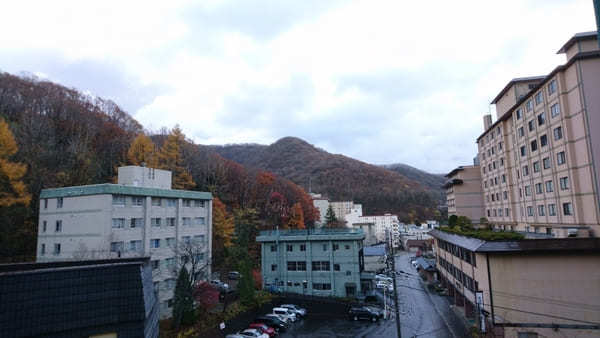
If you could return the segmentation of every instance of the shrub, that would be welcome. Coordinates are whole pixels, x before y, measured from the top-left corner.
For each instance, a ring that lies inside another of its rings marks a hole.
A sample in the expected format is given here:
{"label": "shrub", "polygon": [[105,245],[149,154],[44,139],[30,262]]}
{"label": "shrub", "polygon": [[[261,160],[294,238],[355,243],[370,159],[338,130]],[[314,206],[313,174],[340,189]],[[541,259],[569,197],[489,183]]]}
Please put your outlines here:
{"label": "shrub", "polygon": [[497,232],[487,229],[467,229],[456,227],[440,227],[439,229],[442,231],[468,237],[472,237],[484,240],[491,241],[516,240],[521,240],[526,237],[522,234],[510,231]]}

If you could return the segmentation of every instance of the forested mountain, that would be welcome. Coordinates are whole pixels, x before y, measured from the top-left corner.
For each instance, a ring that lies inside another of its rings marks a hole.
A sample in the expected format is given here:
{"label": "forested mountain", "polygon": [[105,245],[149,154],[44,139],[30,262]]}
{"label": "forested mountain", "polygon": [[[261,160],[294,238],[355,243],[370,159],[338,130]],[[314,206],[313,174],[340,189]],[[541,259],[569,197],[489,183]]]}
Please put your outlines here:
{"label": "forested mountain", "polygon": [[[35,258],[39,205],[39,194],[41,189],[111,182],[115,179],[117,166],[132,164],[131,158],[128,154],[132,141],[144,133],[142,126],[112,101],[86,95],[78,91],[51,82],[0,73],[0,119],[7,122],[6,135],[0,135],[0,142],[16,142],[18,150],[14,155],[0,151],[0,184],[0,262],[31,260]],[[185,177],[185,184],[195,190],[210,191],[224,203],[229,211],[235,214],[257,214],[259,226],[267,228],[274,225],[297,227],[310,226],[318,216],[308,195],[302,188],[288,180],[263,170],[245,168],[240,164],[225,159],[207,147],[195,145],[185,137],[177,127],[168,134],[148,135],[152,139],[146,141],[152,149],[160,149],[157,164],[159,168],[173,170],[159,159],[169,155],[167,151],[163,152],[161,146],[170,139],[176,144],[176,165],[194,180],[189,183],[189,177]],[[8,162],[23,163],[27,170],[22,180],[31,196],[31,202],[28,206],[21,203],[1,203],[6,200],[3,193],[12,189],[6,174],[2,171]]]}
{"label": "forested mountain", "polygon": [[383,165],[383,167],[389,170],[397,172],[408,178],[417,182],[426,188],[430,190],[439,194],[441,201],[445,201],[446,196],[444,190],[440,187],[444,184],[445,180],[444,176],[441,174],[432,174],[402,163],[397,163],[395,164]]}
{"label": "forested mountain", "polygon": [[378,166],[372,165],[341,155],[331,154],[298,138],[286,137],[268,146],[253,144],[241,144],[210,147],[224,157],[250,167],[271,171],[288,179],[308,190],[309,182],[313,192],[321,193],[333,200],[352,200],[363,205],[366,214],[378,214],[389,212],[398,214],[400,218],[406,221],[434,217],[439,196],[438,191],[433,191],[402,174]]}

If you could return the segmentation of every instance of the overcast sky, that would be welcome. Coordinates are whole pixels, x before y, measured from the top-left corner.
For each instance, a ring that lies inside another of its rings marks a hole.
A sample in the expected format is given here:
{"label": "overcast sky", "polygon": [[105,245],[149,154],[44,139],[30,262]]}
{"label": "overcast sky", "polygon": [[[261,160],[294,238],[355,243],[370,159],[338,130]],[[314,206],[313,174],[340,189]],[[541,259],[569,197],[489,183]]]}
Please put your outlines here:
{"label": "overcast sky", "polygon": [[332,153],[339,153],[374,164],[404,163],[435,173],[447,172],[458,165],[470,164],[476,153],[475,139],[482,133],[482,116],[493,108],[488,104],[511,78],[546,74],[565,61],[565,56],[554,54],[576,32],[596,30],[592,0],[488,1],[329,1],[325,0],[179,1],[20,1],[4,1],[0,6],[0,70],[16,74],[24,71],[113,100],[150,130],[180,125],[189,138],[201,144],[256,143],[269,144],[284,136],[297,136]]}

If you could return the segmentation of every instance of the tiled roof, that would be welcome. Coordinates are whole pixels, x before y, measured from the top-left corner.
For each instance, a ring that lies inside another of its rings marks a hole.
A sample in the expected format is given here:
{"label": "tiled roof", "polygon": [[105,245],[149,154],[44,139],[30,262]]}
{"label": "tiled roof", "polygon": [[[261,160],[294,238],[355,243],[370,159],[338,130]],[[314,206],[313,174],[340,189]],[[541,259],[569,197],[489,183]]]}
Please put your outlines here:
{"label": "tiled roof", "polygon": [[146,196],[172,198],[179,198],[212,200],[212,194],[208,192],[202,192],[185,190],[167,189],[151,188],[130,186],[115,184],[98,184],[96,185],[90,185],[66,187],[61,188],[45,189],[41,190],[40,198],[72,197],[77,196],[96,195],[105,194],[128,195]]}

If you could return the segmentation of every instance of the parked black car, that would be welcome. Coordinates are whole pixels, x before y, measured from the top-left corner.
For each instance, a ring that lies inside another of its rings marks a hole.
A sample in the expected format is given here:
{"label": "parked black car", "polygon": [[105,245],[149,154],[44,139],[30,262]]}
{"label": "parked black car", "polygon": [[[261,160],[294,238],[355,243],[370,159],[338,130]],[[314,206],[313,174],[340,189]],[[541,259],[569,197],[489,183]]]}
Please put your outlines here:
{"label": "parked black car", "polygon": [[382,317],[382,313],[369,307],[364,306],[360,307],[351,307],[348,313],[349,319],[353,320],[357,320],[361,319],[366,320],[370,320],[374,322],[378,321]]}
{"label": "parked black car", "polygon": [[286,331],[287,325],[282,321],[276,318],[264,316],[260,316],[260,317],[255,318],[253,322],[256,323],[262,323],[274,328],[277,332],[282,332]]}

